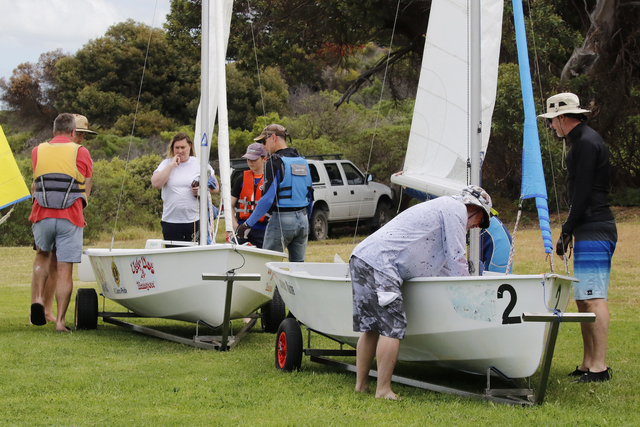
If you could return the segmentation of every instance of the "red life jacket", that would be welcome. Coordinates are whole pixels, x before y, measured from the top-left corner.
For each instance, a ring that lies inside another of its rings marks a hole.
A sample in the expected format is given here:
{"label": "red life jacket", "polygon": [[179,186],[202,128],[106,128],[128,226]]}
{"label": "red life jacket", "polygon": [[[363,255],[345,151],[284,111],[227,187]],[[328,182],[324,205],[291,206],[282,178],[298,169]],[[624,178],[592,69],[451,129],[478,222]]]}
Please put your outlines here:
{"label": "red life jacket", "polygon": [[[253,184],[256,177],[251,170],[246,170],[243,175],[243,181],[242,190],[239,196],[238,205],[236,209],[240,220],[247,220],[254,211],[257,203],[261,199],[263,184],[263,176],[260,176],[260,180],[257,187]],[[266,218],[264,215],[258,222],[264,222]]]}

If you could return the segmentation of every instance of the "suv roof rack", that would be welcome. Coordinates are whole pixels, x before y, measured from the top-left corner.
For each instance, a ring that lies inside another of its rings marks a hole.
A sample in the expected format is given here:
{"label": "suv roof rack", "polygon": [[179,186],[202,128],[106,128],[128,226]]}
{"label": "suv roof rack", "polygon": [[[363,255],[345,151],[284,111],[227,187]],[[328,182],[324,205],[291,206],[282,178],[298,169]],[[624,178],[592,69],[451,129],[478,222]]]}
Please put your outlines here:
{"label": "suv roof rack", "polygon": [[327,159],[341,160],[342,153],[337,153],[335,154],[319,154],[303,156],[306,158],[309,159],[315,159],[323,161]]}

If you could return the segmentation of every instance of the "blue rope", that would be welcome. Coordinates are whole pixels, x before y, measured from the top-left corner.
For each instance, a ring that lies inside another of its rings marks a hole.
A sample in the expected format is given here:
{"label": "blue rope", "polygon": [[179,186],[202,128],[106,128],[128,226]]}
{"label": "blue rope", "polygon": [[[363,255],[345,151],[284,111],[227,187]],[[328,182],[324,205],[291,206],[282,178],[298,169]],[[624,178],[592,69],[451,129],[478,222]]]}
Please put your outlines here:
{"label": "blue rope", "polygon": [[556,316],[555,322],[557,323],[562,321],[562,317],[563,315],[562,311],[561,311],[557,309],[553,309],[553,310],[548,307],[546,301],[546,293],[545,280],[543,279],[541,283],[542,283],[543,289],[543,302],[545,306],[545,307],[548,311],[552,311]]}

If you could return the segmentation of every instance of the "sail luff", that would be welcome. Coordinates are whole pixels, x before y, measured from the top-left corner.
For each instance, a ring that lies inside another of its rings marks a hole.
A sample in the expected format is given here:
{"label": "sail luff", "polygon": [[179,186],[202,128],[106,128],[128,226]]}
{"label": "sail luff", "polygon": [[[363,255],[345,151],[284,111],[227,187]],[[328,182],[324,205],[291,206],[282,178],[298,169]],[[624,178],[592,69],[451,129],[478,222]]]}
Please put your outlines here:
{"label": "sail luff", "polygon": [[525,118],[523,136],[522,176],[521,199],[535,198],[544,247],[546,253],[551,253],[553,246],[551,236],[547,194],[544,176],[533,93],[527,44],[523,9],[521,0],[513,0],[514,18],[522,94]]}
{"label": "sail luff", "polygon": [[[200,177],[199,200],[200,245],[205,245],[207,244],[208,202],[207,194],[208,190],[208,163],[211,137],[210,114],[209,110],[211,106],[208,100],[210,89],[210,34],[209,30],[210,26],[210,13],[209,2],[205,0],[202,4],[201,59],[201,104],[200,102],[201,116],[198,122],[201,124],[202,136],[196,135],[196,138],[200,138],[199,145]],[[214,80],[214,87],[216,80]]]}
{"label": "sail luff", "polygon": [[227,43],[229,34],[230,20],[228,26],[224,20],[225,16],[230,16],[233,1],[229,0],[215,0],[216,26],[216,34],[218,55],[216,61],[218,80],[218,153],[219,160],[221,192],[224,208],[225,230],[231,234],[233,231],[233,217],[234,212],[231,203],[230,160],[228,119],[227,101],[225,60]]}
{"label": "sail luff", "polygon": [[[469,58],[468,62],[469,72],[469,115],[468,130],[470,171],[468,184],[480,186],[481,168],[480,153],[482,149],[483,135],[482,110],[482,83],[481,68],[482,52],[481,7],[479,1],[469,0]],[[476,268],[470,268],[471,275],[479,275],[481,271],[478,267],[480,263],[480,243],[479,230],[475,229],[469,231],[469,246],[468,257],[471,266]]]}

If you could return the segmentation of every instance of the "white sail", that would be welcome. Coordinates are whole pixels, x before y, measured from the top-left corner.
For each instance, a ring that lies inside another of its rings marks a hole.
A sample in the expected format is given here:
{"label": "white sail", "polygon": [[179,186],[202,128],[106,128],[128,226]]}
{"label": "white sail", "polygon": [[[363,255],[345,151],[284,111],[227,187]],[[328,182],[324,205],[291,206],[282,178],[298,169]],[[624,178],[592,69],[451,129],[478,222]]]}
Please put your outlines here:
{"label": "white sail", "polygon": [[[200,157],[200,147],[203,135],[201,111],[202,109],[202,99],[208,100],[208,128],[206,131],[207,140],[208,144],[207,149],[207,156],[208,156],[211,144],[211,136],[213,132],[219,97],[217,84],[212,84],[207,95],[202,94],[200,103],[197,111],[194,142],[194,148],[197,156]],[[233,0],[215,0],[215,3],[222,3],[223,53],[219,56],[225,60],[228,43],[233,5]],[[210,43],[209,50],[209,57],[213,62],[213,58],[218,57],[218,50],[216,32],[217,25],[210,25],[208,30]],[[218,68],[214,66],[209,66],[208,73],[210,82],[218,82]],[[211,23],[216,22],[216,8],[213,4],[209,9],[209,19]]]}
{"label": "white sail", "polygon": [[[208,1],[203,2],[203,20],[202,24],[203,32],[201,40],[202,53],[201,64],[202,69],[201,78],[202,93],[196,121],[195,146],[201,166],[201,182],[207,182],[206,172],[211,144],[211,138],[217,111],[219,124],[218,155],[220,163],[221,191],[224,206],[225,220],[225,227],[227,232],[233,232],[231,201],[229,149],[228,130],[228,119],[226,99],[226,75],[225,71],[226,57],[233,4],[233,0],[214,0],[211,5]],[[207,186],[203,184],[200,188],[200,241],[202,245],[207,244],[207,228],[203,225],[208,223],[207,192]],[[202,105],[202,99],[208,100],[206,104]]]}
{"label": "white sail", "polygon": [[[456,194],[468,183],[469,135],[469,82],[468,21],[469,15],[466,0],[447,0],[432,3],[417,96],[403,173],[392,177],[392,182],[438,196]],[[487,0],[481,2],[482,32],[481,72],[482,92],[482,146],[479,159],[483,159],[488,145],[492,115],[495,102],[498,73],[498,60],[501,36],[503,0]]]}

